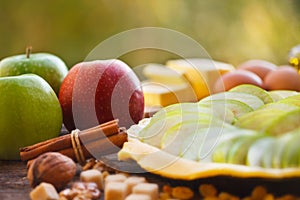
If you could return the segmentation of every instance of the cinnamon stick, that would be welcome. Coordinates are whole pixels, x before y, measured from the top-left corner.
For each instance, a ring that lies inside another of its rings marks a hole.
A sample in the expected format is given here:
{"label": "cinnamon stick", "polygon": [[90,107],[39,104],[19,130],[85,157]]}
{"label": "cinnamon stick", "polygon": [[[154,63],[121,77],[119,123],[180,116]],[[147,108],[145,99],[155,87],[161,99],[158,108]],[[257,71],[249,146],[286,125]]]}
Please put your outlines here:
{"label": "cinnamon stick", "polygon": [[[127,139],[127,135],[125,132],[126,138],[124,136],[124,132],[120,133],[119,134],[120,130],[118,126],[118,120],[114,120],[107,122],[92,128],[80,131],[79,136],[80,141],[83,152],[86,158],[91,158],[92,156],[84,145],[91,143],[99,143],[102,147],[104,152],[109,151],[109,147],[114,145],[105,145],[106,143],[109,144],[110,142],[115,145],[120,147],[120,145],[124,143]],[[20,149],[20,154],[21,160],[25,161],[33,159],[42,154],[42,153],[54,151],[60,152],[70,157],[75,160],[76,160],[72,145],[70,133],[66,135],[62,136],[48,140],[26,147]],[[95,151],[90,148],[95,148],[95,145],[88,148],[90,150]]]}
{"label": "cinnamon stick", "polygon": [[111,121],[110,121],[95,127],[81,131],[80,136],[81,141],[85,143],[86,142],[88,142],[96,140],[113,135],[119,132],[118,120],[113,120]]}
{"label": "cinnamon stick", "polygon": [[[90,138],[90,140],[99,139],[99,136],[108,136],[113,134],[118,133],[118,120],[114,120],[107,122],[91,128],[81,131],[81,137],[85,139]],[[31,151],[40,147],[44,147],[48,145],[48,144],[52,144],[48,147],[50,148],[51,145],[55,149],[64,146],[71,146],[71,144],[70,133],[66,135],[47,140],[30,146],[21,148],[20,151],[23,152]],[[95,132],[90,132],[95,130],[99,130],[105,135],[100,135]],[[48,150],[51,151],[51,149]]]}
{"label": "cinnamon stick", "polygon": [[[122,148],[123,143],[127,141],[127,135],[124,131],[123,133],[116,134],[100,140],[96,141],[91,144],[88,144],[84,146],[82,146],[82,148],[85,158],[90,158],[95,157],[93,158],[98,158],[101,156],[113,153],[115,153],[120,150],[121,146]],[[73,148],[68,148],[58,151],[58,152],[63,154],[67,156],[76,161],[76,157]]]}

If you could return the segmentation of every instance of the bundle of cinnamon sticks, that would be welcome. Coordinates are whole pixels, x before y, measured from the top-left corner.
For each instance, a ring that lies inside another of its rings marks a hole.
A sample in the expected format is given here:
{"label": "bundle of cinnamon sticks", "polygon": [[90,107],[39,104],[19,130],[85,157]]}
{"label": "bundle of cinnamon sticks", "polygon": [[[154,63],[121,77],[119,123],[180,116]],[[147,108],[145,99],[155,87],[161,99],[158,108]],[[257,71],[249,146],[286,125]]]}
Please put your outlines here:
{"label": "bundle of cinnamon sticks", "polygon": [[[127,136],[126,131],[118,126],[118,120],[113,120],[92,128],[80,131],[78,135],[80,142],[81,149],[83,154],[86,159],[92,158],[96,158],[99,156],[105,155],[117,152],[127,140]],[[48,140],[29,146],[20,149],[20,154],[21,160],[26,161],[32,160],[42,154],[48,152],[59,152],[71,158],[75,161],[77,161],[74,149],[72,143],[71,134],[67,134],[62,136]]]}

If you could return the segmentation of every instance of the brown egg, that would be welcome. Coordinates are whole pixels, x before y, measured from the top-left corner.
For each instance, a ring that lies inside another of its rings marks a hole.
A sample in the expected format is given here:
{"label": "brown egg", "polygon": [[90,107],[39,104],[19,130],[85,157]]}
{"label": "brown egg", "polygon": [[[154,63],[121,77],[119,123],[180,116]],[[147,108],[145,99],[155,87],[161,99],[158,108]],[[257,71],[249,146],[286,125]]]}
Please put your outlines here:
{"label": "brown egg", "polygon": [[262,79],[264,79],[267,74],[272,71],[275,71],[277,68],[278,67],[274,64],[270,62],[263,60],[249,60],[241,64],[236,68],[240,69],[250,71],[256,74]]}
{"label": "brown egg", "polygon": [[265,77],[264,81],[264,85],[265,89],[270,90],[291,90],[300,91],[300,76],[297,70],[290,66],[281,66],[275,71],[271,72]]}
{"label": "brown egg", "polygon": [[261,87],[263,83],[261,78],[257,75],[256,74],[249,71],[243,70],[236,70],[227,73],[221,76],[216,82],[214,86],[214,92],[218,92],[227,91],[232,88],[238,85],[245,84],[252,84]]}

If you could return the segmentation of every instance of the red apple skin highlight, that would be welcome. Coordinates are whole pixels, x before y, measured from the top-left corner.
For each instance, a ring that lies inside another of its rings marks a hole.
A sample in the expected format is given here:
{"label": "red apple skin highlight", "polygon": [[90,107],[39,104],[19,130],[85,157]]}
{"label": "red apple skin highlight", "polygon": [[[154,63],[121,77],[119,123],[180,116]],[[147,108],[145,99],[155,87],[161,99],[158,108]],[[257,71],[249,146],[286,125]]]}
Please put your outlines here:
{"label": "red apple skin highlight", "polygon": [[63,112],[64,126],[70,131],[76,128],[81,129],[89,128],[113,119],[119,119],[119,125],[127,128],[136,123],[143,118],[144,110],[144,96],[141,87],[140,82],[134,73],[127,64],[119,60],[98,60],[96,61],[77,63],[69,72],[62,84],[59,95],[59,98]]}

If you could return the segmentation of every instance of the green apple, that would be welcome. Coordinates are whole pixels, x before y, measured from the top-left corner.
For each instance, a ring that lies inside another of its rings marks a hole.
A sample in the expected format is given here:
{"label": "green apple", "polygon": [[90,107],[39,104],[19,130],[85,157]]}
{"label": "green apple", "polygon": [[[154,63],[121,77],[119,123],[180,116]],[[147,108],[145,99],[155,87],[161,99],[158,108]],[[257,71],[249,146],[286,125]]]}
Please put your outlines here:
{"label": "green apple", "polygon": [[228,99],[235,100],[236,100],[244,103],[248,105],[254,110],[255,110],[264,105],[264,103],[261,99],[254,95],[249,94],[240,92],[220,92],[222,93],[217,93],[207,97],[199,101],[201,103],[207,101],[223,99],[230,100]]}
{"label": "green apple", "polygon": [[8,76],[12,76],[30,73],[36,74],[40,76],[48,82],[55,92],[57,94],[58,94],[61,84],[68,72],[68,69],[63,61],[58,57],[52,54],[46,53],[40,53],[30,54],[30,49],[27,49],[27,54],[21,55],[17,55],[5,58],[0,61],[0,77]]}
{"label": "green apple", "polygon": [[20,159],[19,154],[19,148],[30,145],[58,136],[60,132],[62,124],[62,111],[57,97],[55,93],[48,83],[45,80],[38,76],[33,74],[26,74],[26,75],[3,77],[0,78],[0,138],[0,160],[16,160]]}
{"label": "green apple", "polygon": [[271,95],[265,90],[257,86],[249,84],[243,84],[238,86],[237,86],[229,90],[229,91],[234,92],[240,92],[254,95],[260,98],[265,104],[274,102],[274,101]]}

